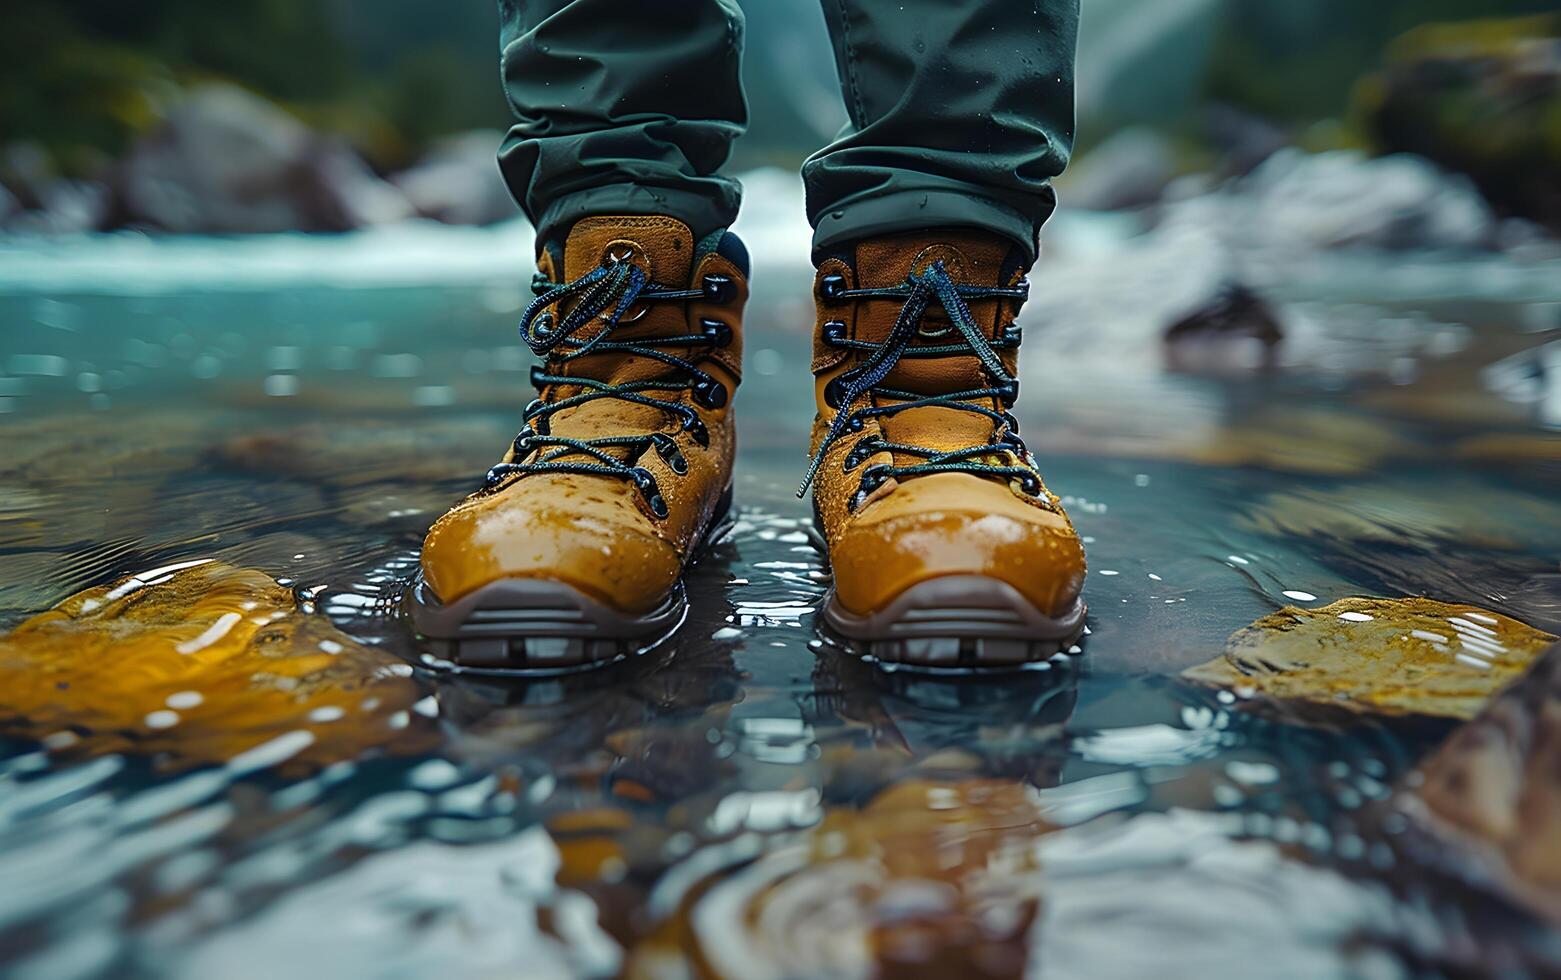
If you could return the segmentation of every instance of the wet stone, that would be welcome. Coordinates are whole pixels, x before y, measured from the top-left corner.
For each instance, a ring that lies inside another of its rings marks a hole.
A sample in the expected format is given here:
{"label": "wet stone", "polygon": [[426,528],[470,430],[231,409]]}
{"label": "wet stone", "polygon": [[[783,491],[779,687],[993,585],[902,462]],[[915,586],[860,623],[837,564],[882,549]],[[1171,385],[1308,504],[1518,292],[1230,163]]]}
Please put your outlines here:
{"label": "wet stone", "polygon": [[1500,693],[1475,720],[1455,731],[1423,765],[1392,804],[1431,838],[1431,846],[1418,848],[1418,859],[1429,859],[1463,880],[1488,883],[1499,894],[1554,923],[1561,923],[1561,644],[1550,647],[1527,675]]}
{"label": "wet stone", "polygon": [[45,746],[76,757],[122,752],[156,756],[175,767],[253,761],[258,768],[280,763],[317,765],[359,757],[372,749],[414,751],[427,743],[427,730],[408,709],[423,695],[404,662],[353,641],[322,617],[300,612],[291,591],[264,573],[205,560],[169,566],[78,593],[0,638],[0,733],[41,741]]}
{"label": "wet stone", "polygon": [[1556,638],[1505,616],[1474,607],[1420,598],[1394,599],[1352,598],[1309,609],[1288,606],[1232,634],[1223,656],[1182,673],[1187,680],[1232,690],[1238,695],[1282,702],[1300,702],[1356,714],[1432,716],[1471,719],[1495,691],[1521,676],[1541,650]]}
{"label": "wet stone", "polygon": [[1232,281],[1224,284],[1213,296],[1166,327],[1163,338],[1168,365],[1178,370],[1210,371],[1270,368],[1275,365],[1278,346],[1285,335],[1276,311],[1262,296],[1240,282]]}

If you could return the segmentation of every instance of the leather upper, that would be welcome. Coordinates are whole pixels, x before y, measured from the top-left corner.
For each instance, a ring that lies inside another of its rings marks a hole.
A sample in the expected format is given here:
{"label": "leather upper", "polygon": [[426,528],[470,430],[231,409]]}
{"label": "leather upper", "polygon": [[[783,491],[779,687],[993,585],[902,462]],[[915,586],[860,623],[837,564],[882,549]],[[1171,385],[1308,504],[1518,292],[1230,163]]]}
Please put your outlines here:
{"label": "leather upper", "polygon": [[[989,443],[998,427],[990,417],[945,406],[924,406],[864,421],[859,434],[837,440],[829,449],[814,481],[814,507],[829,550],[837,600],[853,614],[875,613],[915,583],[944,575],[978,574],[1007,582],[1047,615],[1061,615],[1078,600],[1086,571],[1082,545],[1058,499],[1040,481],[1038,493],[1027,493],[1015,479],[958,472],[891,478],[856,503],[863,472],[876,464],[912,465],[920,461],[906,453],[880,452],[845,464],[860,439],[876,438],[943,451]],[[814,291],[818,314],[813,362],[817,411],[811,444],[816,452],[836,414],[824,396],[827,384],[869,355],[825,341],[824,324],[843,321],[847,338],[882,343],[890,334],[902,304],[887,299],[830,298],[823,285],[826,277],[843,276],[847,289],[895,286],[938,260],[963,285],[1013,286],[1025,272],[1011,261],[1009,243],[995,236],[968,229],[886,236],[858,243],[851,255],[826,259],[819,267]],[[985,369],[974,355],[902,358],[880,387],[926,396],[984,387]],[[999,341],[1012,325],[1020,302],[1003,297],[969,301],[971,316],[991,340]],[[947,343],[945,313],[935,304],[924,317],[919,347]],[[1017,351],[1010,346],[998,352],[1010,374],[1017,372]],[[993,454],[991,462],[1034,468],[1032,460]],[[1005,408],[997,397],[972,401],[999,413]],[[871,405],[889,404],[883,396],[874,394]]]}
{"label": "leather upper", "polygon": [[[742,311],[748,294],[746,278],[730,260],[714,251],[695,258],[696,243],[687,225],[668,216],[590,217],[575,224],[558,256],[544,250],[538,268],[556,281],[575,279],[599,265],[608,253],[641,266],[655,283],[672,288],[696,288],[706,275],[724,275],[731,283],[730,299],[654,302],[629,312],[613,332],[613,340],[698,334],[704,321],[718,320],[731,328],[731,342],[722,348],[682,347],[663,349],[692,360],[727,389],[726,404],[712,409],[695,402],[689,392],[657,392],[656,397],[693,407],[708,434],[707,447],[665,410],[616,399],[599,399],[553,413],[548,424],[550,434],[583,439],[662,432],[674,441],[688,467],[680,476],[658,452],[643,452],[634,463],[652,473],[669,513],[658,519],[632,481],[608,475],[560,473],[518,474],[467,498],[438,520],[425,538],[421,564],[425,581],[446,604],[498,579],[512,577],[545,578],[564,582],[626,613],[648,612],[666,599],[713,517],[731,478],[734,440],[731,399],[740,380]],[[614,351],[592,352],[548,372],[616,384],[659,376],[672,369],[657,360]],[[543,401],[556,402],[585,390],[581,385],[552,384],[539,393]],[[511,448],[503,462],[533,461],[540,449],[518,459]],[[594,332],[588,325],[577,339],[583,343]]]}

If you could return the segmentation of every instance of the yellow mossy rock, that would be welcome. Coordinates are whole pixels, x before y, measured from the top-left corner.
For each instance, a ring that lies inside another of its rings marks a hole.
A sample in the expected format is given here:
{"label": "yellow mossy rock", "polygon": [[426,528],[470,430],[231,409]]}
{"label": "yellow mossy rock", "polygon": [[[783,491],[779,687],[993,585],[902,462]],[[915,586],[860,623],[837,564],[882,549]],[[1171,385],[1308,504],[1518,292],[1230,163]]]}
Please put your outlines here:
{"label": "yellow mossy rock", "polygon": [[1471,606],[1418,598],[1393,599],[1349,598],[1316,608],[1285,607],[1232,634],[1223,656],[1184,672],[1183,678],[1232,690],[1242,695],[1313,703],[1360,713],[1391,715],[1421,715],[1468,719],[1475,716],[1495,692],[1523,675],[1534,659],[1555,637],[1502,615]]}
{"label": "yellow mossy rock", "polygon": [[121,751],[159,755],[175,766],[229,762],[248,750],[284,737],[280,755],[293,764],[326,764],[381,747],[414,750],[428,743],[430,734],[410,707],[424,695],[405,662],[357,643],[323,617],[300,612],[290,591],[264,573],[209,561],[176,564],[76,594],[0,638],[0,733],[42,740],[49,749],[76,755]]}

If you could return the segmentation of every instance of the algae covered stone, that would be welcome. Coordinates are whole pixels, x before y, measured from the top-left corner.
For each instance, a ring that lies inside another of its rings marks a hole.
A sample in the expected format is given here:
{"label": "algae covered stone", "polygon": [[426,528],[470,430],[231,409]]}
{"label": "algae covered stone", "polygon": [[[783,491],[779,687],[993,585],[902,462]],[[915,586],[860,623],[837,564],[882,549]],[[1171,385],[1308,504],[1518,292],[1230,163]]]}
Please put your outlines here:
{"label": "algae covered stone", "polygon": [[1222,656],[1185,672],[1184,678],[1253,696],[1325,705],[1358,713],[1472,718],[1498,690],[1522,676],[1539,652],[1556,638],[1510,618],[1472,606],[1418,598],[1394,599],[1350,598],[1312,609],[1285,607],[1232,634]]}
{"label": "algae covered stone", "polygon": [[381,747],[414,749],[427,738],[410,707],[424,695],[408,666],[392,656],[359,644],[322,617],[301,612],[291,591],[264,573],[206,560],[172,565],[78,593],[0,638],[0,733],[41,740],[51,750],[87,754],[123,751],[160,756],[176,765],[221,763],[278,739],[279,755],[298,762],[329,763]]}

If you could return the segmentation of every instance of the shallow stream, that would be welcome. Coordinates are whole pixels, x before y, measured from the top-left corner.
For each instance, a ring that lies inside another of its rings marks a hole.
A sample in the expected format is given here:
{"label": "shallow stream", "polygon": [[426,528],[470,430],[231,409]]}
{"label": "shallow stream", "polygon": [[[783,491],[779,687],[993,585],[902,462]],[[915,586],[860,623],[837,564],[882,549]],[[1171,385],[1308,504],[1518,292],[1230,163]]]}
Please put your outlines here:
{"label": "shallow stream", "polygon": [[[1177,681],[1179,670],[1219,655],[1229,633],[1284,605],[1319,606],[1343,597],[1423,595],[1497,611],[1554,633],[1561,627],[1561,267],[1518,269],[1494,288],[1460,288],[1488,274],[1491,258],[1425,260],[1414,274],[1378,254],[1339,258],[1340,275],[1300,278],[1279,290],[1295,355],[1271,370],[1170,371],[1158,337],[1070,324],[1066,350],[1048,347],[1047,323],[1027,317],[1022,428],[1088,544],[1090,628],[1082,653],[1020,676],[952,682],[872,669],[820,643],[812,619],[826,579],[795,496],[809,420],[807,268],[761,267],[749,319],[747,374],[739,395],[738,525],[692,572],[690,620],[667,650],[581,677],[513,684],[430,673],[394,608],[427,524],[478,480],[517,429],[530,360],[512,335],[529,268],[442,284],[220,282],[185,287],[156,273],[86,287],[9,285],[0,297],[0,625],[8,629],[77,591],[198,558],[266,572],[350,636],[389,653],[415,691],[409,710],[223,715],[243,688],[186,692],[95,746],[93,730],[0,740],[0,972],[20,977],[726,975],[774,977],[881,974],[1043,977],[1433,975],[1468,967],[1471,948],[1553,963],[1555,938],[1502,916],[1472,914],[1460,890],[1404,864],[1360,819],[1453,725],[1421,718],[1344,721],[1246,710],[1234,697]],[[94,665],[119,704],[180,679],[147,675],[108,646]],[[212,720],[185,728],[180,706],[203,700]]]}

